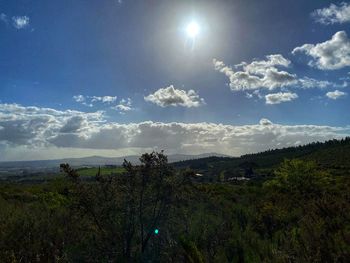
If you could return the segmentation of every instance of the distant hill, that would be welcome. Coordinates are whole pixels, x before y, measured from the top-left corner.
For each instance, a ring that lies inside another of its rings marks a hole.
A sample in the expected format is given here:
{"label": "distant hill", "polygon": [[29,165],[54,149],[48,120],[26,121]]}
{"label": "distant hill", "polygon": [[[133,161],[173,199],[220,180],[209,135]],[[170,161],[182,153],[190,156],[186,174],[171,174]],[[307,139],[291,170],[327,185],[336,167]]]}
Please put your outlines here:
{"label": "distant hill", "polygon": [[[184,155],[180,154],[168,155],[168,159],[175,167],[182,168],[188,167],[193,169],[207,172],[211,174],[217,174],[223,172],[230,172],[244,169],[246,167],[252,167],[256,170],[270,170],[276,167],[285,159],[291,159],[296,158],[315,161],[322,167],[329,169],[341,169],[350,170],[350,137],[340,140],[332,140],[324,142],[316,142],[301,146],[270,150],[258,153],[244,155],[240,157],[231,157],[215,153],[209,153],[197,155]],[[133,155],[132,156],[118,157],[113,158],[109,157],[94,156],[81,158],[72,158],[52,160],[23,161],[11,162],[0,162],[0,170],[9,170],[13,169],[30,170],[58,169],[61,163],[68,163],[74,167],[115,165],[120,166],[125,159],[135,164],[139,163],[139,156]]]}
{"label": "distant hill", "polygon": [[[0,168],[3,169],[9,168],[26,169],[36,169],[59,168],[60,163],[69,163],[72,167],[93,166],[116,165],[121,165],[125,159],[133,163],[138,164],[140,156],[132,155],[133,156],[117,157],[107,157],[95,156],[80,158],[71,158],[51,160],[44,160],[24,161],[0,162]],[[179,154],[169,155],[168,158],[169,162],[179,162],[177,161],[196,159],[203,158],[211,156],[225,156],[215,153],[205,153],[207,154],[193,155],[187,155]]]}
{"label": "distant hill", "polygon": [[249,166],[255,169],[266,170],[275,168],[285,159],[293,159],[295,158],[315,161],[320,167],[331,169],[335,169],[350,170],[350,137],[340,140],[332,140],[321,143],[322,142],[316,142],[301,146],[270,150],[253,154],[249,154],[234,158],[224,157],[211,157],[194,160],[187,160],[174,163],[175,166],[181,168],[188,167],[194,169],[206,171],[212,174],[217,174],[223,171],[234,171]]}

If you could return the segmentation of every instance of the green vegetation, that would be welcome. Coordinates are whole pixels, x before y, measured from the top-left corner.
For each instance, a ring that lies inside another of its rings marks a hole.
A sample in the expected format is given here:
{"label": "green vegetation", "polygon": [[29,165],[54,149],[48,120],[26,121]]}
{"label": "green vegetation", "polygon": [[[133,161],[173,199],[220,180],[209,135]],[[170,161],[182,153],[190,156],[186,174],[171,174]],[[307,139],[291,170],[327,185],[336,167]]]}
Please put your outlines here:
{"label": "green vegetation", "polygon": [[[0,262],[347,262],[350,257],[350,183],[348,155],[349,139],[341,141],[273,151],[239,158],[209,158],[184,162],[175,166],[168,164],[167,159],[162,153],[144,154],[138,167],[125,161],[123,168],[112,169],[108,168],[74,170],[67,164],[60,165],[66,177],[61,177],[38,184],[26,184],[3,182],[0,186]],[[255,175],[250,181],[240,181],[226,182],[223,178],[236,172],[247,174],[252,170]],[[187,167],[198,165],[195,170],[215,175],[213,182],[199,182],[193,171]],[[202,164],[206,163],[207,170],[203,169]],[[264,159],[270,166],[263,165]],[[214,174],[214,167],[219,168]],[[291,158],[285,160],[284,155]]]}
{"label": "green vegetation", "polygon": [[89,176],[87,177],[96,176],[99,170],[101,175],[122,174],[125,171],[123,167],[102,167],[100,168],[94,167],[90,168],[83,168],[77,169],[77,173],[78,172],[80,176]]}
{"label": "green vegetation", "polygon": [[350,173],[350,137],[340,140],[331,140],[324,143],[316,142],[303,146],[299,146],[273,150],[270,150],[260,153],[244,155],[238,158],[218,157],[211,157],[194,160],[190,160],[174,163],[174,166],[181,168],[189,168],[200,172],[206,175],[210,180],[208,181],[216,181],[218,175],[224,172],[225,177],[240,176],[244,176],[248,169],[252,169],[255,175],[266,176],[271,175],[276,168],[286,159],[299,159],[307,161],[314,161],[320,168],[325,169],[332,170],[333,173],[340,173],[338,174]]}

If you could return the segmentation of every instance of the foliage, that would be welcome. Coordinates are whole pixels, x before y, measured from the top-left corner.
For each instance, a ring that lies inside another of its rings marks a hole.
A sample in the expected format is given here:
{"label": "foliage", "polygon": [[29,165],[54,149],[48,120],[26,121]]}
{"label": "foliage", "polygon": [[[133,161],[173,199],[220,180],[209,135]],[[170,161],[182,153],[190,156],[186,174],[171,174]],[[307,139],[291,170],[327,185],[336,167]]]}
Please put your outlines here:
{"label": "foliage", "polygon": [[99,171],[101,175],[121,174],[125,171],[123,167],[118,167],[112,168],[106,167],[96,168],[98,167],[94,167],[90,168],[83,168],[77,169],[77,171],[81,177],[87,176],[88,177],[92,177],[96,176],[96,175]]}
{"label": "foliage", "polygon": [[285,159],[298,159],[315,162],[320,167],[327,169],[332,169],[333,172],[341,174],[345,171],[350,171],[350,137],[339,140],[332,140],[321,143],[322,142],[314,142],[309,144],[279,149],[269,150],[259,153],[249,154],[238,157],[234,157],[230,158],[226,157],[211,157],[194,160],[189,160],[175,163],[174,165],[181,168],[188,167],[206,174],[210,177],[214,177],[224,171],[232,176],[242,176],[246,173],[247,169],[252,169],[256,174],[266,176],[271,174],[272,170],[277,168]]}
{"label": "foliage", "polygon": [[[63,171],[72,179],[73,185],[71,194],[74,201],[73,205],[77,212],[88,220],[88,227],[92,230],[87,238],[86,251],[89,259],[94,258],[99,259],[104,258],[108,261],[119,258],[127,260],[153,257],[153,253],[148,248],[153,246],[155,229],[161,229],[171,208],[186,184],[186,178],[182,175],[178,175],[168,163],[166,157],[161,153],[154,153],[144,154],[140,159],[141,165],[135,167],[129,162],[125,161],[123,165],[125,173],[120,176],[102,176],[100,169],[96,176],[96,183],[92,184],[82,183],[77,172],[65,164],[61,165]],[[90,247],[94,247],[98,251],[92,251]]]}
{"label": "foliage", "polygon": [[[350,178],[347,169],[334,169],[340,165],[336,156],[325,158],[324,149],[307,155],[307,158],[286,160],[276,167],[272,175],[262,180],[254,179],[248,182],[234,184],[226,183],[198,183],[192,180],[193,173],[189,170],[180,171],[173,168],[162,153],[143,154],[138,166],[124,161],[123,173],[114,172],[106,174],[97,168],[95,177],[88,180],[82,179],[78,171],[65,164],[60,167],[68,176],[39,184],[0,183],[0,262],[201,262],[346,262],[350,255]],[[257,169],[255,164],[247,161],[240,166]],[[335,143],[328,147],[340,149],[342,144]],[[326,165],[319,162],[322,158],[329,161]]]}

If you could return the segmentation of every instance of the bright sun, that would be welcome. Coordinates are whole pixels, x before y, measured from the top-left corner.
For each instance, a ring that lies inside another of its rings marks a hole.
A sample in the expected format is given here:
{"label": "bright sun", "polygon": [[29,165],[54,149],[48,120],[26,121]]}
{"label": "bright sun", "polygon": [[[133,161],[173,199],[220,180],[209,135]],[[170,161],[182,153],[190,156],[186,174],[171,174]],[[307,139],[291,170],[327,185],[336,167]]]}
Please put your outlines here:
{"label": "bright sun", "polygon": [[188,37],[193,38],[194,38],[198,35],[199,31],[199,25],[195,22],[191,22],[191,23],[187,25],[186,30],[186,34],[187,32]]}

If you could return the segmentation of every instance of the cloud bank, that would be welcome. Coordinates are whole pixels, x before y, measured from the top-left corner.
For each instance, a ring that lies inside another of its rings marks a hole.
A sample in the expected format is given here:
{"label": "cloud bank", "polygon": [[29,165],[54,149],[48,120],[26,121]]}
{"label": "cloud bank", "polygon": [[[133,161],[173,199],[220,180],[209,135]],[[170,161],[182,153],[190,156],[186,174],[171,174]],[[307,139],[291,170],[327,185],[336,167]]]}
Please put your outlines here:
{"label": "cloud bank", "polygon": [[242,125],[227,125],[212,123],[186,123],[174,122],[168,123],[148,121],[136,123],[121,124],[113,122],[107,122],[102,112],[86,113],[72,110],[60,111],[48,108],[26,107],[16,104],[0,104],[0,150],[5,158],[10,149],[14,149],[20,147],[33,150],[38,149],[67,149],[67,154],[72,149],[86,153],[86,149],[99,150],[122,150],[127,153],[130,149],[138,149],[139,153],[153,149],[159,150],[164,149],[169,153],[196,153],[215,152],[237,156],[242,154],[289,146],[299,143],[306,143],[350,136],[350,127],[340,127],[309,125],[286,125],[276,124],[267,119],[262,119],[258,124]]}

